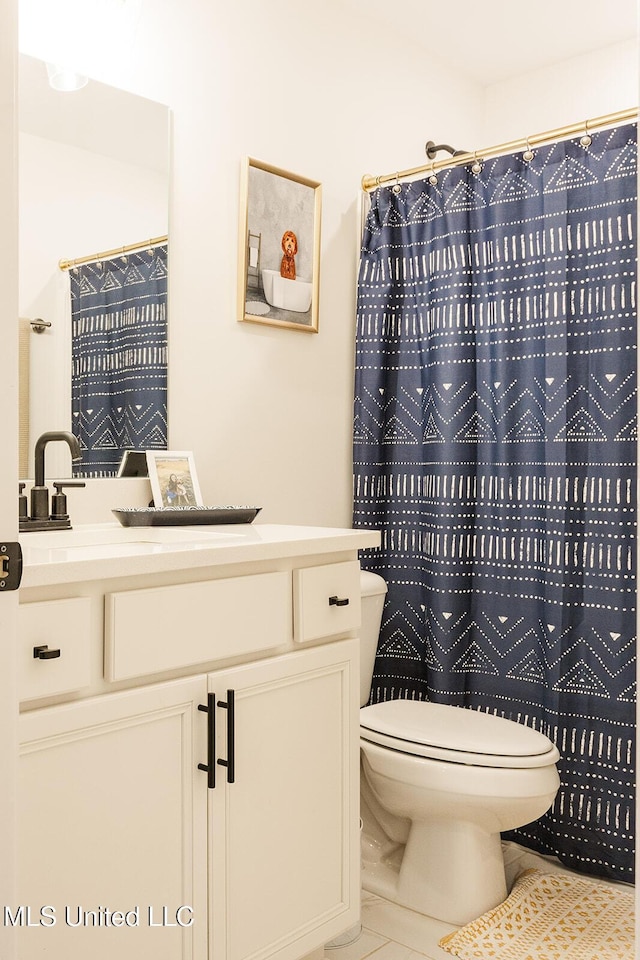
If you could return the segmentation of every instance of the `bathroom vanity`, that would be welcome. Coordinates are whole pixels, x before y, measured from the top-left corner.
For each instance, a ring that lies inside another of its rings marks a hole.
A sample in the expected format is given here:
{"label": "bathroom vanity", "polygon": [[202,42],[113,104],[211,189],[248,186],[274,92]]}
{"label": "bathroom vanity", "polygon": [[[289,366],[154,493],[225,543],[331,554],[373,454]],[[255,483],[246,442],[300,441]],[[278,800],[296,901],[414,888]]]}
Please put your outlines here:
{"label": "bathroom vanity", "polygon": [[11,907],[22,960],[48,956],[70,960],[126,960],[150,955],[156,960],[267,960],[299,960],[357,921],[359,914],[359,643],[360,607],[358,549],[378,545],[378,534],[366,531],[260,525],[189,528],[121,528],[113,524],[21,536],[25,562],[19,609],[20,745],[18,831],[18,903]]}

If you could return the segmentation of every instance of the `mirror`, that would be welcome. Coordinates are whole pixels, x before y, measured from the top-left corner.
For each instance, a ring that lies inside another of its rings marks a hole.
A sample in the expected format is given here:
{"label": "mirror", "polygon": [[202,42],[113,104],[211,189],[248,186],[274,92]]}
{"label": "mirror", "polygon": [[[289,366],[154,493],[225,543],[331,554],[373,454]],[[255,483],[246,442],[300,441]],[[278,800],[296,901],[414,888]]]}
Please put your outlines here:
{"label": "mirror", "polygon": [[[59,268],[59,261],[89,257],[167,235],[169,187],[169,112],[166,106],[92,80],[81,90],[61,93],[49,87],[46,63],[21,53],[19,69],[19,283],[21,409],[21,478],[33,477],[33,448],[36,438],[47,430],[71,430],[71,324],[68,276]],[[56,449],[65,445],[52,444],[47,451],[47,476],[69,476],[68,450]],[[39,333],[33,328],[36,318],[44,322]]]}

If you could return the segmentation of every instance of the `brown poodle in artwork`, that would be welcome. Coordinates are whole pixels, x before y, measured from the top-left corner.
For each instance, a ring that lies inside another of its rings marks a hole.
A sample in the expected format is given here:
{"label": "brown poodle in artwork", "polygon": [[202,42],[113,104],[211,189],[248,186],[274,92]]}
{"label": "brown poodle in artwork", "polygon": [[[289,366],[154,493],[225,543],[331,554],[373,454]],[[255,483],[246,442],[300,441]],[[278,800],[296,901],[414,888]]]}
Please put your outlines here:
{"label": "brown poodle in artwork", "polygon": [[297,236],[294,232],[287,230],[283,235],[281,243],[284,254],[282,258],[280,272],[281,277],[287,279],[296,280],[295,256],[298,250]]}

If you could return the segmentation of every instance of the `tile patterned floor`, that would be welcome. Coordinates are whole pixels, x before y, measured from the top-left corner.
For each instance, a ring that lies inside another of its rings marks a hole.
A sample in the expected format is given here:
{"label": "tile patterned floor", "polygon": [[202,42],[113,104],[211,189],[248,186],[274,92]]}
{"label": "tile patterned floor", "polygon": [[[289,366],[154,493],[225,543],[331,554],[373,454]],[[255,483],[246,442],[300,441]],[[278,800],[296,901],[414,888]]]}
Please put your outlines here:
{"label": "tile patterned floor", "polygon": [[[439,947],[439,941],[443,936],[457,928],[387,901],[363,890],[361,915],[362,933],[354,942],[344,947],[325,949],[324,960],[409,960],[452,960],[452,955]],[[504,844],[505,863],[508,886],[512,884],[518,874],[524,869],[536,867],[547,872],[559,872],[570,873],[554,859],[539,856],[514,844]]]}
{"label": "tile patterned floor", "polygon": [[324,950],[326,960],[398,960],[452,960],[451,954],[444,951],[438,946],[439,939],[456,928],[397,905],[363,891],[361,916],[362,930],[360,937],[348,946]]}

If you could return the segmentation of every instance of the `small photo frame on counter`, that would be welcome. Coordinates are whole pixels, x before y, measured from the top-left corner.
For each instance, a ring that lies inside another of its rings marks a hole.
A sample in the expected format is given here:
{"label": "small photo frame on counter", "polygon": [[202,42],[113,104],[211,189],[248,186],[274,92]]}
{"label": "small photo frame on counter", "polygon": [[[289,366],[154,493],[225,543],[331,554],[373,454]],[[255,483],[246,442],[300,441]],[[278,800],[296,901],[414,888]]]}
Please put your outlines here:
{"label": "small photo frame on counter", "polygon": [[195,467],[193,453],[189,451],[182,451],[146,450],[146,458],[155,508],[187,507],[202,506],[202,500]]}

